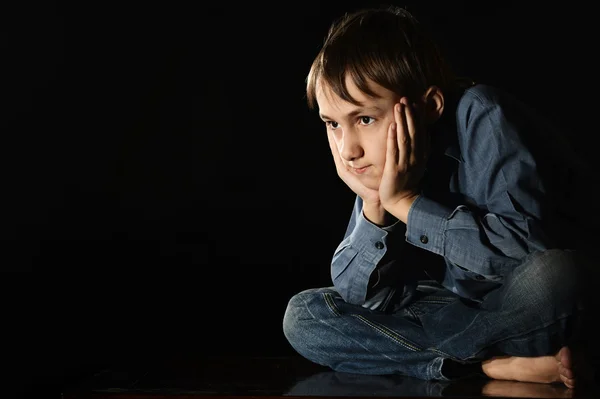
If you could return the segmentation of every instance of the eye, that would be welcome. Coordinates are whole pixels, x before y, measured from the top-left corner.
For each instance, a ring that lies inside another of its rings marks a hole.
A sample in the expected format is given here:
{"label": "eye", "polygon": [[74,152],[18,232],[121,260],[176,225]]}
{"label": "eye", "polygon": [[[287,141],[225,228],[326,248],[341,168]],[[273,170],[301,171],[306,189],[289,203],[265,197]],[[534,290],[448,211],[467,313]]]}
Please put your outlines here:
{"label": "eye", "polygon": [[337,129],[339,126],[340,125],[336,122],[332,121],[326,121],[325,123],[327,127],[331,128],[333,130]]}
{"label": "eye", "polygon": [[375,120],[374,118],[367,116],[361,116],[359,119],[361,124],[365,125],[369,125],[373,123]]}

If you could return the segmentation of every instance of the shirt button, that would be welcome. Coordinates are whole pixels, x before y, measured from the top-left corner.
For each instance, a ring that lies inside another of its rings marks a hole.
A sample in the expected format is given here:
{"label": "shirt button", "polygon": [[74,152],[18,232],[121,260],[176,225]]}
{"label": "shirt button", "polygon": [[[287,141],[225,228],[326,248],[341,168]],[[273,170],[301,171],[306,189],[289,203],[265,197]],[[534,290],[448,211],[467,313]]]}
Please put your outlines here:
{"label": "shirt button", "polygon": [[375,243],[375,247],[378,249],[382,249],[384,248],[384,244],[382,242],[378,241]]}
{"label": "shirt button", "polygon": [[484,280],[485,278],[485,277],[481,275],[477,275],[475,276],[476,280]]}
{"label": "shirt button", "polygon": [[426,244],[428,243],[428,237],[426,235],[422,235],[420,238],[421,243]]}

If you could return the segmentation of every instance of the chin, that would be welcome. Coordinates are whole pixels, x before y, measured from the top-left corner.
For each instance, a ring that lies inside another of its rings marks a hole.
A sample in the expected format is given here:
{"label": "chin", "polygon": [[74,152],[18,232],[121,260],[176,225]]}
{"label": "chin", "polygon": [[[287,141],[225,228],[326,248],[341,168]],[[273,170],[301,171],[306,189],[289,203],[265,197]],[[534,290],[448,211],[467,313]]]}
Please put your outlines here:
{"label": "chin", "polygon": [[380,180],[380,178],[376,178],[371,177],[363,179],[362,183],[369,189],[374,190],[379,190]]}

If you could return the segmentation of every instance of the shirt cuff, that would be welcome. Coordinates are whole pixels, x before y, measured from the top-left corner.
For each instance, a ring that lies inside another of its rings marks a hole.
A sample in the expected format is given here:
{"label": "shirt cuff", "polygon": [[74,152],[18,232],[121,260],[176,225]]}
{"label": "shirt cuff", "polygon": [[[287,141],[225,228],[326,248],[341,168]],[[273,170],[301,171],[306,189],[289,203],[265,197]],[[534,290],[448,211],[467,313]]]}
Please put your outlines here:
{"label": "shirt cuff", "polygon": [[361,212],[354,230],[350,237],[350,245],[354,248],[361,254],[361,257],[374,267],[381,259],[386,252],[389,227],[385,228],[382,228],[374,224],[365,218],[364,214]]}
{"label": "shirt cuff", "polygon": [[407,224],[406,237],[406,241],[411,244],[442,256],[444,256],[445,236],[445,231],[447,227],[448,219],[452,215],[452,210],[433,201],[420,195],[413,203],[409,211]]}
{"label": "shirt cuff", "polygon": [[367,220],[362,212],[357,219],[355,228],[348,241],[350,246],[357,257],[353,262],[356,262],[352,275],[351,281],[347,281],[349,276],[340,276],[340,286],[346,287],[344,295],[342,295],[347,302],[354,304],[363,304],[366,298],[370,276],[387,251],[389,228],[381,228]]}

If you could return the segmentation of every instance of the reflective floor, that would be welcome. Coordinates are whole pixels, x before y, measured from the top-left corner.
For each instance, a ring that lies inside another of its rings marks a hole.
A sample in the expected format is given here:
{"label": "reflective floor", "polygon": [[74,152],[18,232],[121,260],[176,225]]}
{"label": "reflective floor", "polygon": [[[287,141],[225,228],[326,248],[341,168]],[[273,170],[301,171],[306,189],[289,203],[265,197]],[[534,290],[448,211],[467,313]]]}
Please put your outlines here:
{"label": "reflective floor", "polygon": [[594,388],[570,390],[559,384],[541,384],[471,379],[451,383],[419,380],[400,376],[368,376],[334,372],[309,362],[299,357],[211,357],[202,359],[173,359],[155,364],[131,364],[104,370],[63,390],[63,399],[102,398],[163,398],[167,397],[194,398],[222,396],[233,397],[288,397],[301,396],[334,397],[454,397],[461,398],[494,397],[501,398],[600,398],[600,393]]}

